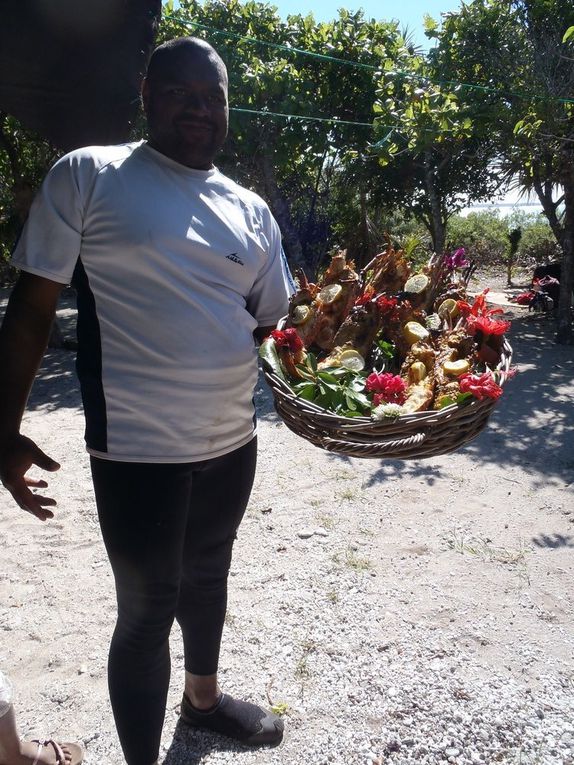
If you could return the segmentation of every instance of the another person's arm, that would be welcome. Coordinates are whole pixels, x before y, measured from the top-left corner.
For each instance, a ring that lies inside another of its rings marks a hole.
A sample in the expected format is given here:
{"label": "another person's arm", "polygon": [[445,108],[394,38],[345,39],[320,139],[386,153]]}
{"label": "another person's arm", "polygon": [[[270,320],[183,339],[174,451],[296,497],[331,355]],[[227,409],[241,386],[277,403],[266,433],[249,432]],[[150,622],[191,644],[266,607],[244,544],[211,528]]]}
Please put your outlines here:
{"label": "another person's arm", "polygon": [[47,471],[56,471],[60,465],[49,457],[32,441],[20,433],[20,427],[28,396],[46,347],[59,296],[64,285],[39,276],[23,272],[12,293],[0,332],[0,479],[22,509],[26,510],[42,520],[53,517],[53,513],[47,508],[56,504],[54,500],[32,492],[30,488],[47,488],[47,483],[42,480],[33,480],[25,475],[33,464]]}

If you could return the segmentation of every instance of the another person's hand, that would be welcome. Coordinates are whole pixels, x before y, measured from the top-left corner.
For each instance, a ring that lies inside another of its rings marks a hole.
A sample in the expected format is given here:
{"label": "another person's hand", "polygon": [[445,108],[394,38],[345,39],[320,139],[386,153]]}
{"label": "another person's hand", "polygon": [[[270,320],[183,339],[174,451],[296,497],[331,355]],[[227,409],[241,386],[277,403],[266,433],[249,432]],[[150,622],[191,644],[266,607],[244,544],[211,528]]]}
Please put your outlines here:
{"label": "another person's hand", "polygon": [[47,481],[32,479],[26,475],[32,464],[51,472],[58,470],[60,465],[43,452],[33,441],[25,436],[19,434],[4,441],[0,447],[0,480],[12,495],[19,506],[43,521],[53,517],[53,512],[47,508],[56,505],[56,500],[31,492],[32,488],[42,489],[48,486]]}

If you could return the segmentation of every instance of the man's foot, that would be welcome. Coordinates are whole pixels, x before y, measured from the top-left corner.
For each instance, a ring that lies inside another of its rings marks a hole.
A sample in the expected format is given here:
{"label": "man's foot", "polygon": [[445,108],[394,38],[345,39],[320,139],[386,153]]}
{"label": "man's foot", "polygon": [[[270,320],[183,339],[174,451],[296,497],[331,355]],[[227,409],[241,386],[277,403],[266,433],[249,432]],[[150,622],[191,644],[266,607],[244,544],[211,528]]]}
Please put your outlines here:
{"label": "man's foot", "polygon": [[278,716],[261,708],[253,703],[237,700],[226,694],[222,694],[213,708],[204,711],[196,709],[184,693],[181,705],[181,719],[191,727],[207,729],[227,736],[238,741],[247,746],[277,745],[282,741],[284,727],[283,722]]}
{"label": "man's foot", "polygon": [[52,740],[46,740],[44,741],[22,741],[20,744],[20,753],[13,756],[7,765],[81,765],[83,758],[83,751],[79,745],[67,743],[59,744]]}

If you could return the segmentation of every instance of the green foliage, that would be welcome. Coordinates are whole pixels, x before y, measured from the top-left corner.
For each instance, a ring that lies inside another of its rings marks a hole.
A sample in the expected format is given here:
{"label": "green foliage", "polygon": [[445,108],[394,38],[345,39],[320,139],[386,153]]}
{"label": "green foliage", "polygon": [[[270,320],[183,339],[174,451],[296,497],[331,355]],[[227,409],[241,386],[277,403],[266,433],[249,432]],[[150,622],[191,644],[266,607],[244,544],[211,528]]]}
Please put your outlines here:
{"label": "green foliage", "polygon": [[27,130],[14,118],[0,112],[0,284],[11,281],[14,276],[13,270],[8,265],[8,259],[19,232],[26,218],[35,193],[49,167],[57,157],[57,151],[38,136]]}
{"label": "green foliage", "polygon": [[559,246],[546,218],[540,214],[531,214],[520,211],[503,218],[497,211],[472,212],[466,216],[454,216],[448,221],[447,250],[453,250],[460,246],[464,247],[469,258],[480,267],[496,266],[507,261],[509,254],[509,237],[512,231],[520,229],[521,235],[516,252],[515,263],[529,267],[534,264],[556,259],[559,255]]}
{"label": "green foliage", "polygon": [[263,362],[268,371],[274,374],[282,380],[286,380],[282,367],[275,342],[272,337],[268,337],[260,344],[259,351],[259,356]]}
{"label": "green foliage", "polygon": [[508,223],[496,212],[470,212],[467,217],[459,216],[454,216],[449,220],[447,232],[447,251],[454,250],[459,247],[464,247],[468,257],[479,266],[489,266],[502,263],[508,244],[507,236],[508,232]]}
{"label": "green foliage", "polygon": [[[266,197],[280,225],[292,266],[304,265],[311,276],[323,267],[334,248],[345,248],[361,268],[383,245],[387,233],[417,265],[427,260],[429,250],[464,246],[478,262],[498,262],[508,256],[510,225],[523,231],[517,254],[520,261],[553,259],[574,237],[564,221],[569,202],[557,203],[561,184],[574,200],[574,105],[568,102],[574,92],[574,6],[561,0],[471,0],[439,22],[425,18],[426,35],[437,43],[427,55],[415,50],[393,22],[367,20],[363,13],[340,9],[338,18],[328,23],[317,22],[311,14],[280,18],[274,6],[255,0],[183,0],[178,8],[171,0],[165,3],[158,43],[187,33],[210,39],[229,66],[231,112],[229,141],[218,163],[224,172]],[[51,148],[22,129],[11,117],[0,117],[0,255],[5,259],[20,226],[32,194],[55,155]],[[542,219],[510,222],[497,216],[461,218],[455,214],[464,205],[490,198],[502,182],[512,177],[541,196],[551,228]],[[143,119],[133,130],[136,137],[146,134]],[[286,119],[279,114],[296,114],[302,119]],[[472,89],[460,83],[479,84]]]}
{"label": "green foliage", "polygon": [[574,4],[563,0],[473,0],[462,5],[460,12],[446,16],[439,38],[440,56],[451,63],[459,81],[481,84],[481,89],[474,88],[476,102],[481,104],[483,114],[481,134],[496,145],[497,163],[506,179],[518,178],[522,187],[536,193],[561,250],[564,267],[557,321],[557,342],[568,343],[572,340],[571,296],[574,285],[574,140],[574,60],[570,28],[574,26]]}
{"label": "green foliage", "polygon": [[[361,12],[340,11],[339,18],[329,23],[317,23],[312,16],[293,15],[283,22],[272,6],[253,1],[245,3],[188,0],[162,24],[161,39],[189,33],[206,37],[215,45],[228,65],[230,80],[230,136],[219,165],[225,172],[265,196],[280,224],[288,256],[295,265],[305,262],[314,273],[326,259],[338,237],[333,227],[345,210],[352,210],[342,240],[361,241],[358,254],[364,258],[369,245],[363,200],[368,205],[377,179],[376,162],[368,156],[376,83],[372,72],[398,48],[399,40],[396,24],[366,20]],[[265,113],[269,116],[232,110],[236,107]],[[304,119],[284,119],[280,114],[293,114]],[[343,124],[347,122],[365,123],[359,126]],[[309,51],[314,57],[298,52]]]}
{"label": "green foliage", "polygon": [[546,218],[541,214],[531,216],[529,220],[522,226],[522,235],[518,250],[518,258],[521,263],[525,265],[546,263],[551,261],[560,259],[561,255],[560,247],[550,227]]}
{"label": "green foliage", "polygon": [[318,370],[316,359],[312,353],[308,351],[305,367],[301,371],[309,378],[292,385],[294,392],[300,397],[326,409],[342,416],[352,417],[370,415],[371,402],[364,392],[367,374],[363,372],[356,372],[340,367]]}
{"label": "green foliage", "polygon": [[[448,62],[435,53],[427,56],[412,55],[406,46],[398,54],[394,65],[384,69],[379,84],[375,109],[384,139],[377,142],[374,149],[378,155],[383,174],[387,177],[389,198],[401,204],[426,225],[435,251],[443,251],[446,224],[450,215],[467,204],[487,198],[495,192],[501,181],[492,169],[493,147],[490,141],[476,138],[477,124],[481,119],[480,109],[454,81],[455,77]],[[427,19],[427,36],[439,37],[438,24]],[[391,124],[397,125],[390,136],[386,131]]]}

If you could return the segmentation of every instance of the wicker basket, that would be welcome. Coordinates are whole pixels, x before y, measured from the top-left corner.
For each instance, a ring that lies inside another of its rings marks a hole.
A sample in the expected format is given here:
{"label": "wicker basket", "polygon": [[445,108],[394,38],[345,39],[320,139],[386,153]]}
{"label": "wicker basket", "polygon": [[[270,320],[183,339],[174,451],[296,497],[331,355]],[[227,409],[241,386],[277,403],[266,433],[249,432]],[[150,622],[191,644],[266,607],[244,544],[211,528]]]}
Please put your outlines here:
{"label": "wicker basket", "polygon": [[[289,429],[316,445],[331,452],[359,458],[420,459],[452,452],[476,437],[484,427],[496,404],[494,399],[473,400],[469,403],[451,405],[439,410],[419,412],[380,421],[374,421],[367,417],[344,417],[336,415],[314,404],[296,396],[288,385],[264,366],[265,377],[273,392],[276,410]],[[512,358],[512,349],[505,339],[498,368],[500,375],[499,384],[503,384],[507,378]]]}

